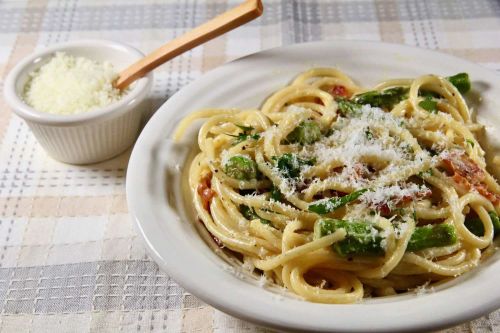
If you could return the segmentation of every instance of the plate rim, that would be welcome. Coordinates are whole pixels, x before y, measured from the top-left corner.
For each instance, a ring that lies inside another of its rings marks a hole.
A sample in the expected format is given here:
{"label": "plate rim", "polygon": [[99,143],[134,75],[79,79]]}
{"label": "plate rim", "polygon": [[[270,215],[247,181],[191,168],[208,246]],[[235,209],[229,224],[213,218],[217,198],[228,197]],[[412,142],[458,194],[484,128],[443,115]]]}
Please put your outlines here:
{"label": "plate rim", "polygon": [[[158,265],[165,271],[183,288],[212,306],[236,317],[268,327],[281,329],[326,331],[339,328],[320,325],[296,325],[290,326],[286,320],[276,321],[258,311],[252,313],[233,307],[238,300],[232,301],[222,297],[213,297],[190,282],[182,281],[182,283],[177,282],[183,275],[165,262],[165,258],[158,251],[148,235],[144,221],[157,216],[153,212],[146,213],[139,203],[141,199],[137,189],[141,182],[139,170],[144,170],[144,158],[155,148],[152,143],[153,134],[147,134],[157,126],[162,115],[182,97],[187,94],[203,81],[208,81],[218,73],[258,57],[309,46],[322,46],[340,48],[353,44],[379,47],[411,50],[431,54],[474,66],[480,70],[486,75],[494,75],[498,81],[498,74],[483,66],[452,55],[407,45],[372,41],[336,40],[328,40],[282,46],[254,53],[235,60],[204,73],[200,77],[183,87],[166,101],[155,113],[142,131],[135,145],[130,158],[126,179],[126,191],[128,207],[136,228],[145,242],[148,251]],[[415,321],[409,325],[393,325],[387,326],[359,325],[359,322],[352,322],[352,326],[348,331],[410,331],[426,329],[439,329],[470,320],[500,307],[500,297],[495,301],[491,300],[459,316],[455,315],[433,318],[426,320]],[[402,302],[398,302],[361,305],[366,308],[383,304],[398,304]],[[167,115],[162,118],[174,120],[175,115]],[[318,303],[301,302],[312,307]],[[344,305],[353,309],[356,305]],[[347,329],[343,325],[340,329]],[[144,195],[144,191],[139,191]]]}

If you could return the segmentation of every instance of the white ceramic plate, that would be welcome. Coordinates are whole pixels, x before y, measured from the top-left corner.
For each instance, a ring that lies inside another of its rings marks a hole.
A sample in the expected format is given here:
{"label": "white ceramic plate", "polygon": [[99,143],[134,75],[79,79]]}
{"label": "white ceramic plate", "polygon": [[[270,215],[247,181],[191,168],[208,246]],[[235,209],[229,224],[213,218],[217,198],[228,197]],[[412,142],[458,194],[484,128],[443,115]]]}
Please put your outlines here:
{"label": "white ceramic plate", "polygon": [[185,147],[197,149],[193,140],[197,127],[188,136],[188,145],[175,145],[169,140],[176,125],[187,114],[204,107],[258,107],[272,92],[289,83],[294,76],[310,67],[323,66],[338,67],[363,85],[371,85],[387,78],[412,77],[429,73],[451,75],[460,72],[469,72],[476,90],[480,90],[482,101],[471,94],[478,110],[477,119],[487,127],[489,145],[499,147],[500,109],[495,99],[500,97],[500,77],[481,66],[447,55],[405,46],[370,42],[330,41],[296,45],[271,50],[252,55],[217,68],[184,88],[167,101],[156,113],[144,129],[133,150],[127,174],[127,194],[130,211],[153,259],[185,289],[215,307],[227,313],[268,327],[300,331],[400,331],[437,329],[470,320],[500,307],[500,251],[487,260],[476,269],[425,295],[408,294],[365,301],[361,304],[343,305],[332,305],[309,303],[272,289],[259,287],[252,277],[244,274],[211,249],[194,215],[192,206],[182,198],[180,176],[185,163]]}

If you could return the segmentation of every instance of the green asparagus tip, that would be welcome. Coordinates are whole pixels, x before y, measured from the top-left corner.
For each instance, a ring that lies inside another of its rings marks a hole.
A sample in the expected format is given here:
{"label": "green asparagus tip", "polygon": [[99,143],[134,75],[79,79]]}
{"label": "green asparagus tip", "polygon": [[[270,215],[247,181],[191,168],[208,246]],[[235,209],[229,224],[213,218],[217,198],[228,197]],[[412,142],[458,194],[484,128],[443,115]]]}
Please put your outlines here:
{"label": "green asparagus tip", "polygon": [[247,180],[256,179],[258,174],[258,170],[257,165],[253,160],[248,157],[238,155],[231,157],[224,166],[226,174],[231,177],[240,180]]}
{"label": "green asparagus tip", "polygon": [[468,92],[471,88],[471,84],[468,73],[458,73],[458,74],[448,77],[447,76],[448,81],[454,85],[461,94],[464,94]]}

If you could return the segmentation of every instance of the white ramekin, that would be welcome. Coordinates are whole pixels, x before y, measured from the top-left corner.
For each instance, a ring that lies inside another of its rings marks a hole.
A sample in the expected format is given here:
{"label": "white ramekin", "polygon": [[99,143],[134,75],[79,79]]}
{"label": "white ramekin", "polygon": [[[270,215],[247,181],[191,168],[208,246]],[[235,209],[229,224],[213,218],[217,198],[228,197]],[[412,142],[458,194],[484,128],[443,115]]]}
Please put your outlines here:
{"label": "white ramekin", "polygon": [[110,61],[118,71],[133,63],[145,55],[138,50],[125,44],[112,41],[100,40],[82,40],[57,45],[35,53],[19,62],[9,73],[4,83],[4,94],[6,102],[18,116],[24,119],[41,145],[51,157],[63,162],[74,164],[87,164],[106,160],[123,152],[133,144],[138,134],[143,117],[149,106],[146,100],[152,85],[153,78],[151,73],[134,83],[127,94],[117,102],[103,108],[87,112],[71,115],[59,115],[36,111],[22,100],[21,96],[30,73],[49,61],[55,52],[63,52],[76,56],[81,56],[100,61]]}

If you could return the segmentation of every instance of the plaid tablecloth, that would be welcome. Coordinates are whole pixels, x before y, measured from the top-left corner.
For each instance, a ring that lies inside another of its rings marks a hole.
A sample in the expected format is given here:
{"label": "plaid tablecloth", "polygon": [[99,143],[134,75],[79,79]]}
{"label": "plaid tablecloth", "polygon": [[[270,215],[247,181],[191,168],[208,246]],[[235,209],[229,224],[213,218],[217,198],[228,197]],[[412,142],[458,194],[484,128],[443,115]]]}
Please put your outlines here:
{"label": "plaid tablecloth", "polygon": [[[125,196],[125,175],[130,152],[103,163],[87,166],[71,166],[54,161],[45,154],[23,121],[12,115],[4,100],[0,98],[0,330],[7,332],[137,332],[163,331],[178,332],[225,332],[264,331],[255,326],[223,314],[187,293],[149,258],[128,214]],[[390,0],[358,1],[281,1],[265,0],[265,14],[260,19],[185,54],[155,71],[155,81],[151,97],[152,109],[156,109],[170,96],[206,71],[238,57],[272,47],[315,40],[344,39],[381,40],[441,50],[482,64],[494,70],[500,70],[500,2],[493,0],[400,1]],[[27,0],[29,1],[4,1],[0,2],[0,89],[7,72],[21,59],[34,51],[56,43],[85,38],[103,38],[126,42],[146,52],[238,3],[238,1],[133,1]],[[489,315],[449,330],[449,332],[500,332],[500,310]]]}

